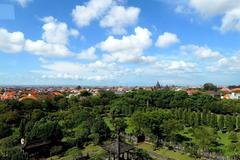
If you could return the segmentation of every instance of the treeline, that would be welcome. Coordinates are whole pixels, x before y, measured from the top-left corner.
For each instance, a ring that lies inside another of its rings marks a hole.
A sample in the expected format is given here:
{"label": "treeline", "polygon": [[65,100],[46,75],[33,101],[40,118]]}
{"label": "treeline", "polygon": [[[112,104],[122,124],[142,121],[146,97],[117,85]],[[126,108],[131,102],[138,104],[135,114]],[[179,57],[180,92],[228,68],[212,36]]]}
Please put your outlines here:
{"label": "treeline", "polygon": [[[128,130],[128,134],[142,137],[143,136],[148,137],[147,139],[154,143],[156,149],[160,148],[163,146],[167,147],[170,149],[175,149],[180,150],[191,154],[192,156],[200,158],[200,157],[204,157],[208,159],[216,158],[222,159],[227,156],[232,158],[239,159],[240,155],[239,126],[239,117],[232,116],[228,115],[226,116],[207,113],[193,112],[181,109],[172,110],[166,109],[159,109],[145,112],[141,111],[135,112],[131,117],[129,121]],[[224,141],[221,141],[223,137]]]}
{"label": "treeline", "polygon": [[187,110],[201,112],[210,112],[218,114],[228,114],[232,115],[240,112],[240,101],[232,100],[221,100],[220,98],[216,98],[210,95],[197,93],[190,96],[184,91],[178,91],[164,90],[152,91],[138,90],[140,91],[131,92],[124,94],[122,97],[115,99],[111,105],[112,112],[119,112],[125,115],[130,115],[136,111],[146,110],[150,110],[155,108],[164,109],[179,108],[183,108]]}
{"label": "treeline", "polygon": [[186,127],[190,127],[207,126],[211,127],[215,129],[223,132],[238,131],[240,130],[240,116],[234,115],[222,115],[216,114],[209,112],[193,112],[185,109],[179,108],[177,109],[173,109],[171,110],[177,120],[180,120],[185,126]]}

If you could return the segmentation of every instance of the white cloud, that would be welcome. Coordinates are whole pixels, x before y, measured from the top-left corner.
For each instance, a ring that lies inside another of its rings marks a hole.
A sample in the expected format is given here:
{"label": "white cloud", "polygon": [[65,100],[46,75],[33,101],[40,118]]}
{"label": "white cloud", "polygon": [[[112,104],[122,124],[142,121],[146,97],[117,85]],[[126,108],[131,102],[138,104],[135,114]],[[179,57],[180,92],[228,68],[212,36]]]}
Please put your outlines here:
{"label": "white cloud", "polygon": [[212,1],[206,0],[189,0],[189,5],[193,8],[200,14],[204,17],[211,17],[213,16],[225,14],[225,12],[226,12],[236,7],[239,7],[240,5],[240,1],[238,0],[210,0]]}
{"label": "white cloud", "polygon": [[25,45],[25,50],[28,52],[32,53],[36,55],[47,56],[67,56],[71,55],[71,53],[68,48],[64,45],[59,44],[55,44],[47,43],[42,40],[33,41],[31,40],[26,40]]}
{"label": "white cloud", "polygon": [[201,68],[198,68],[198,64],[196,63],[191,62],[182,60],[168,59],[161,59],[153,63],[152,63],[148,65],[138,67],[138,69],[136,70],[139,76],[146,77],[162,77],[176,79],[178,77],[177,79],[180,80],[179,78],[187,77],[191,76],[190,77],[194,74],[197,74],[201,72]]}
{"label": "white cloud", "polygon": [[15,0],[17,3],[23,7],[26,7],[28,3],[29,3],[33,0]]}
{"label": "white cloud", "polygon": [[213,50],[206,46],[189,45],[188,45],[184,45],[186,46],[181,46],[180,49],[183,54],[192,54],[201,59],[216,58],[221,58],[221,54],[217,51],[213,51]]}
{"label": "white cloud", "polygon": [[164,61],[160,61],[155,64],[155,67],[159,68],[159,69],[171,72],[191,72],[196,71],[197,67],[197,64],[191,62],[187,62],[180,60],[182,61],[168,60],[162,60]]}
{"label": "white cloud", "polygon": [[237,54],[237,55],[229,57],[223,57],[217,61],[218,62],[212,65],[207,67],[208,70],[211,71],[221,71],[225,72],[238,71],[239,73],[240,69],[240,54]]}
{"label": "white cloud", "polygon": [[13,53],[20,52],[23,50],[24,40],[25,42],[24,35],[22,32],[13,32],[11,33],[6,30],[7,29],[0,28],[0,51],[7,53]]}
{"label": "white cloud", "polygon": [[91,23],[91,21],[96,19],[100,17],[111,5],[112,4],[112,0],[91,0],[84,5],[77,5],[74,10],[73,8],[72,15],[73,19],[76,24],[80,27],[87,26]]}
{"label": "white cloud", "polygon": [[222,16],[222,22],[220,26],[213,28],[216,28],[222,32],[233,31],[240,31],[240,23],[239,25],[240,17],[240,0],[210,0],[212,1],[206,0],[188,0],[188,6],[185,6],[186,8],[189,7],[193,9],[204,18],[210,18],[216,16]]}
{"label": "white cloud", "polygon": [[82,68],[82,66],[80,64],[68,62],[66,62],[62,61],[64,62],[59,61],[61,62],[56,62],[47,64],[43,64],[42,67],[42,68],[46,69],[50,71],[52,71],[56,73],[78,73]]}
{"label": "white cloud", "polygon": [[180,41],[176,34],[171,33],[167,32],[164,32],[163,35],[161,35],[159,36],[157,41],[156,44],[157,47],[164,48],[170,47],[170,46],[179,42],[180,42]]}
{"label": "white cloud", "polygon": [[240,31],[240,8],[239,8],[237,9],[236,9],[226,12],[225,16],[223,17],[221,26],[219,28],[221,32],[234,31]]}
{"label": "white cloud", "polygon": [[23,51],[27,51],[28,52],[36,55],[47,56],[69,56],[73,53],[68,49],[67,45],[69,37],[70,36],[78,36],[79,34],[78,30],[72,29],[68,29],[68,28],[67,24],[62,22],[58,22],[58,20],[50,16],[51,17],[47,17],[43,18],[44,23],[43,28],[44,31],[42,35],[42,39],[34,41],[29,39],[25,41],[24,34],[21,32],[15,32],[11,33],[6,30],[7,29],[0,28],[0,51],[8,53],[15,53]]}
{"label": "white cloud", "polygon": [[167,66],[167,70],[173,70],[177,71],[175,70],[180,71],[178,70],[183,71],[193,71],[191,70],[195,69],[196,65],[194,63],[182,61],[173,61]]}
{"label": "white cloud", "polygon": [[112,33],[117,34],[124,34],[128,31],[126,31],[126,27],[136,24],[138,20],[139,12],[140,14],[140,9],[135,7],[130,7],[126,8],[123,6],[113,6],[108,12],[106,16],[100,21],[100,25],[105,28],[109,28],[108,27],[112,29]]}
{"label": "white cloud", "polygon": [[114,79],[110,76],[89,76],[89,77],[77,75],[65,74],[57,73],[59,74],[43,74],[41,77],[44,79],[59,79],[63,80],[63,79],[67,80],[71,80],[86,81],[95,81],[93,82],[100,81],[108,81]]}
{"label": "white cloud", "polygon": [[108,61],[115,61],[124,63],[125,62],[137,62],[141,61],[142,62],[147,60],[148,61],[154,57],[147,57],[143,55],[143,51],[151,46],[152,42],[151,37],[151,33],[148,29],[139,27],[138,27],[136,28],[135,29],[135,34],[130,35],[128,36],[124,36],[120,39],[117,39],[112,36],[110,36],[103,42],[99,44],[99,48],[103,51],[110,53],[110,54],[104,56],[105,60]]}
{"label": "white cloud", "polygon": [[43,18],[44,23],[45,23],[42,28],[43,28],[44,31],[42,35],[42,39],[47,42],[50,43],[66,45],[68,42],[69,35],[70,36],[75,36],[75,37],[79,35],[79,33],[77,30],[73,29],[68,29],[68,28],[67,24],[62,22],[58,22],[58,20],[51,16],[49,17],[47,17]]}
{"label": "white cloud", "polygon": [[86,64],[74,63],[65,61],[62,61],[58,62],[54,62],[46,64],[44,64],[41,66],[43,70],[37,72],[41,73],[43,78],[48,78],[55,79],[53,78],[62,79],[78,80],[95,81],[107,81],[112,80],[127,74],[129,73],[129,70],[119,66],[113,63],[105,63],[101,61],[97,61],[93,63]]}
{"label": "white cloud", "polygon": [[6,30],[7,29],[0,28],[0,51],[8,53],[15,53],[23,51],[26,51],[32,54],[43,56],[59,56],[61,57],[68,56],[72,55],[72,53],[67,46],[69,36],[78,36],[79,34],[78,30],[72,29],[68,29],[68,28],[67,24],[58,21],[52,17],[45,17],[43,20],[45,24],[43,25],[43,29],[44,31],[42,35],[42,39],[34,41],[34,40],[29,39],[25,40],[24,35],[22,32],[15,32],[11,33]]}
{"label": "white cloud", "polygon": [[151,56],[147,56],[135,55],[131,55],[116,53],[117,54],[113,54],[109,55],[110,54],[103,55],[103,60],[106,62],[111,62],[116,61],[122,63],[149,63],[153,62],[157,59],[155,57]]}
{"label": "white cloud", "polygon": [[191,14],[192,13],[192,9],[186,6],[180,4],[176,6],[175,11],[176,13],[187,14]]}
{"label": "white cloud", "polygon": [[42,57],[40,57],[39,60],[41,63],[48,63],[48,60]]}
{"label": "white cloud", "polygon": [[25,47],[24,47],[26,51],[36,55],[39,55],[47,57],[48,56],[58,56],[60,57],[69,56],[73,53],[68,49],[67,45],[69,40],[70,35],[75,37],[79,35],[78,31],[74,29],[69,29],[66,23],[62,22],[59,22],[58,20],[51,16],[42,19],[45,24],[42,27],[44,31],[42,35],[42,39],[40,40],[32,41],[34,40],[26,40],[25,45]]}
{"label": "white cloud", "polygon": [[89,49],[83,51],[79,54],[77,56],[78,59],[83,59],[87,60],[92,61],[97,59],[97,57],[95,53],[96,53],[96,48],[95,47],[92,47],[88,48]]}

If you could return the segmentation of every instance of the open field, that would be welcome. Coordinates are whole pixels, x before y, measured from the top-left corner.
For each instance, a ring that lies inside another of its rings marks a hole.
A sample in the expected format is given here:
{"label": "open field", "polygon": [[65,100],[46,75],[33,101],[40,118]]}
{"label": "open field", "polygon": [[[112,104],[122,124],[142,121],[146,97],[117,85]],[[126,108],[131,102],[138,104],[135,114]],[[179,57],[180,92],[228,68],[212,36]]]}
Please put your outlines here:
{"label": "open field", "polygon": [[153,152],[161,156],[169,158],[176,160],[193,160],[195,159],[183,153],[176,151],[172,151],[165,148],[164,148],[157,150],[154,151],[153,146],[152,144],[148,143],[141,143],[137,145],[137,147],[142,149],[148,152]]}

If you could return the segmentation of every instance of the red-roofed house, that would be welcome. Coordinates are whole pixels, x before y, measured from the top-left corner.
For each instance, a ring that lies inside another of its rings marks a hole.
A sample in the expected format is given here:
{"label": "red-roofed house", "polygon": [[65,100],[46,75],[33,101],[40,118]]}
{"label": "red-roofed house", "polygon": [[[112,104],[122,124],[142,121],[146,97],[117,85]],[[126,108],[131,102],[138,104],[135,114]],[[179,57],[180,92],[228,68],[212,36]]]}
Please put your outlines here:
{"label": "red-roofed house", "polygon": [[55,91],[51,93],[55,96],[64,96],[61,92],[57,91]]}
{"label": "red-roofed house", "polygon": [[235,91],[240,91],[240,88],[236,88],[232,89],[233,93]]}
{"label": "red-roofed house", "polygon": [[1,100],[10,100],[15,98],[16,97],[16,93],[12,91],[8,92],[6,92],[1,96]]}
{"label": "red-roofed house", "polygon": [[231,89],[227,88],[228,87],[223,87],[221,90],[221,91],[226,92],[231,92]]}
{"label": "red-roofed house", "polygon": [[187,94],[190,96],[196,93],[201,93],[201,91],[197,90],[187,90]]}
{"label": "red-roofed house", "polygon": [[28,94],[28,95],[20,98],[19,101],[22,101],[28,99],[37,100],[37,97],[31,94]]}

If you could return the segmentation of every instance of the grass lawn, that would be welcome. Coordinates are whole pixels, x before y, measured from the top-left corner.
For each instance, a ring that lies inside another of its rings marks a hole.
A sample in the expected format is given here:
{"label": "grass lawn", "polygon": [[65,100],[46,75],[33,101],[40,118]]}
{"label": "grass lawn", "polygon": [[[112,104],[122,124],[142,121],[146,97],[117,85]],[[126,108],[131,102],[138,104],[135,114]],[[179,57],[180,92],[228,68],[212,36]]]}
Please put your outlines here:
{"label": "grass lawn", "polygon": [[47,159],[48,160],[67,160],[72,159],[82,154],[96,155],[100,155],[105,153],[103,149],[100,146],[91,144],[87,146],[83,149],[82,150],[76,147],[71,148],[67,151],[63,157],[58,156],[54,156]]}
{"label": "grass lawn", "polygon": [[50,157],[46,160],[66,160],[73,159],[78,156],[82,154],[80,153],[82,153],[80,149],[76,147],[74,147],[69,149],[65,152],[64,156],[60,157],[61,156],[56,156]]}
{"label": "grass lawn", "polygon": [[103,151],[103,150],[100,146],[91,144],[87,146],[82,150],[80,151],[84,154],[88,154],[95,153]]}
{"label": "grass lawn", "polygon": [[177,151],[176,152],[163,148],[161,149],[156,151],[156,153],[162,155],[162,156],[167,157],[178,160],[193,160],[195,159],[187,155]]}
{"label": "grass lawn", "polygon": [[171,158],[177,160],[193,160],[195,159],[187,155],[177,151],[176,152],[169,150],[165,148],[164,148],[154,151],[153,150],[153,146],[152,144],[144,143],[140,143],[139,145],[138,143],[138,148],[140,148],[146,151],[153,151],[155,153],[156,153],[164,157]]}

